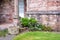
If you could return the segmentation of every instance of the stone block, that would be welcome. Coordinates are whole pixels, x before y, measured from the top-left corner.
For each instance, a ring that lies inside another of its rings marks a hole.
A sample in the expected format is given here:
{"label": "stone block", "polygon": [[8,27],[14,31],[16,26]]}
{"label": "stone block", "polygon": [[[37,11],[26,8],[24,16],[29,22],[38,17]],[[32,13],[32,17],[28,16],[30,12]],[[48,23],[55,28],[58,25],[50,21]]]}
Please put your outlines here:
{"label": "stone block", "polygon": [[9,34],[18,34],[19,32],[19,27],[17,26],[10,26],[8,29]]}

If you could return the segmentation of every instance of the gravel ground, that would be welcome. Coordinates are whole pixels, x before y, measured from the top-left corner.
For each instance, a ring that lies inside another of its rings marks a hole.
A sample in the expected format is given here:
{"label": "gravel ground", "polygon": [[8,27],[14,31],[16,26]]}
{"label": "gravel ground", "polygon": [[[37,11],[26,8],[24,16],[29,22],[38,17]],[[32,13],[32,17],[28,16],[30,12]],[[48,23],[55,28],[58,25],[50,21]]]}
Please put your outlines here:
{"label": "gravel ground", "polygon": [[8,35],[5,37],[0,37],[0,40],[11,40],[16,36],[14,35]]}

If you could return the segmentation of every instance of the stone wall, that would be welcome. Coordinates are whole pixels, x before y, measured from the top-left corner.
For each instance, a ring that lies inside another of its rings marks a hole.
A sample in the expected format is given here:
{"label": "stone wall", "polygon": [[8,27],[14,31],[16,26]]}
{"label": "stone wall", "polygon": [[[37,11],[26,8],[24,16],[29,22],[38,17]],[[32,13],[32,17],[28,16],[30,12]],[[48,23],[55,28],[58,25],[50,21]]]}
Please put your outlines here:
{"label": "stone wall", "polygon": [[[0,10],[1,10],[0,13],[1,14],[3,15],[1,16],[5,18],[5,22],[8,23],[13,23],[14,21],[18,21],[13,19],[17,19],[18,16],[15,15],[19,15],[17,13],[17,11],[15,11],[15,4],[16,6],[15,2],[17,1],[13,0],[8,0],[4,1],[6,0],[2,1],[4,3],[1,3],[0,7],[1,5]],[[1,1],[0,0],[0,2],[1,2]],[[1,7],[2,7],[2,8],[1,9]],[[4,19],[3,18],[3,20],[4,20]]]}
{"label": "stone wall", "polygon": [[43,11],[48,10],[46,11],[53,10],[60,10],[60,0],[27,0],[27,11]]}
{"label": "stone wall", "polygon": [[[47,26],[51,26],[53,30],[58,31],[60,31],[60,24],[59,26],[60,22],[60,11],[59,13],[60,9],[60,0],[27,0],[27,9],[26,13],[25,13],[27,17],[32,17],[36,19],[37,21],[38,19],[38,22],[43,24]],[[42,12],[41,13],[41,11],[42,11]],[[45,11],[45,12],[44,13],[44,11]],[[55,12],[52,12],[53,11]]]}
{"label": "stone wall", "polygon": [[37,23],[41,23],[47,26],[49,26],[55,31],[60,31],[60,15],[42,15],[31,13],[33,14],[26,14],[26,17],[30,18],[34,18],[39,22]]}

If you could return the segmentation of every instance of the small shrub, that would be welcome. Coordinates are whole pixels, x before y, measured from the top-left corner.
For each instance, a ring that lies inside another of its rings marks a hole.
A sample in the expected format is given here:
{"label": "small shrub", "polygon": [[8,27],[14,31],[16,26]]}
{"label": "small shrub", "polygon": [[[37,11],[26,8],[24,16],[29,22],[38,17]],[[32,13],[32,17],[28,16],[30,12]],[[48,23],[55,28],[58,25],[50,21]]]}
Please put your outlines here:
{"label": "small shrub", "polygon": [[21,18],[20,20],[23,27],[28,27],[29,25],[29,19],[27,18]]}
{"label": "small shrub", "polygon": [[42,25],[38,23],[36,23],[35,26],[30,26],[30,30],[33,31],[41,31],[42,29],[41,30],[42,26]]}
{"label": "small shrub", "polygon": [[8,32],[8,30],[6,29],[2,30],[0,30],[0,37],[5,36],[6,36],[6,35]]}
{"label": "small shrub", "polygon": [[33,18],[29,18],[31,19],[25,18],[21,18],[20,21],[23,27],[28,27],[29,28],[31,26],[36,26],[34,25],[38,22]]}
{"label": "small shrub", "polygon": [[47,31],[52,31],[52,28],[48,26],[47,29]]}
{"label": "small shrub", "polygon": [[29,21],[29,25],[31,26],[35,26],[37,24],[37,20],[33,19],[35,18],[30,18]]}
{"label": "small shrub", "polygon": [[45,25],[37,23],[37,22],[38,21],[33,18],[27,19],[29,18],[21,18],[20,20],[23,27],[28,27],[30,31],[49,31],[53,30],[49,27],[46,27]]}
{"label": "small shrub", "polygon": [[42,25],[42,30],[45,31],[52,31],[52,28],[48,26]]}

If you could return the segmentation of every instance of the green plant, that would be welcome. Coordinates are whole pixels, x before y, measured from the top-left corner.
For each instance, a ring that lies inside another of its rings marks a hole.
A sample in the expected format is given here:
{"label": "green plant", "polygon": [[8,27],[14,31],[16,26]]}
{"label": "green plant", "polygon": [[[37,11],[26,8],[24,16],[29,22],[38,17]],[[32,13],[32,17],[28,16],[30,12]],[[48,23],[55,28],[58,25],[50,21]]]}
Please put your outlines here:
{"label": "green plant", "polygon": [[36,23],[34,26],[30,26],[30,30],[33,31],[41,31],[42,30],[41,27],[42,27],[41,24]]}
{"label": "green plant", "polygon": [[21,18],[20,20],[23,27],[28,27],[30,31],[51,31],[51,27],[46,27],[45,25],[41,24],[38,23],[37,20],[36,20],[33,18],[27,19],[29,18]]}
{"label": "green plant", "polygon": [[0,30],[0,38],[2,36],[6,36],[6,35],[8,32],[8,30],[6,29],[2,30]]}
{"label": "green plant", "polygon": [[33,26],[35,26],[37,24],[37,20],[33,19],[35,18],[30,18],[29,20],[29,24]]}
{"label": "green plant", "polygon": [[21,18],[20,21],[23,27],[25,27],[36,26],[34,25],[38,22],[33,18],[29,18],[31,19],[25,18]]}
{"label": "green plant", "polygon": [[32,31],[37,31],[38,29],[37,24],[37,20],[33,19],[35,18],[30,18],[29,21],[29,29]]}
{"label": "green plant", "polygon": [[52,28],[49,26],[42,25],[42,30],[45,31],[52,31]]}
{"label": "green plant", "polygon": [[28,27],[29,25],[29,19],[27,18],[21,18],[20,21],[23,27]]}
{"label": "green plant", "polygon": [[52,31],[52,28],[48,26],[47,27],[47,31]]}

